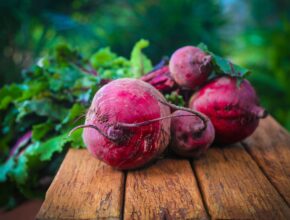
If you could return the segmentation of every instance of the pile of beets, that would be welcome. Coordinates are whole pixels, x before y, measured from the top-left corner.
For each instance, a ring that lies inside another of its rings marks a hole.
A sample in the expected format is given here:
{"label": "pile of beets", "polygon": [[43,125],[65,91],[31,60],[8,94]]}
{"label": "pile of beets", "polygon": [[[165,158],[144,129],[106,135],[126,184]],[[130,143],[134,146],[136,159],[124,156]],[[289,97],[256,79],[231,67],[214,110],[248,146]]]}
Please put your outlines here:
{"label": "pile of beets", "polygon": [[[254,89],[248,81],[243,78],[238,84],[237,78],[226,76],[219,76],[209,80],[209,76],[212,71],[212,57],[196,47],[188,46],[181,48],[174,52],[169,61],[169,65],[164,65],[145,75],[140,79],[131,79],[127,78],[114,80],[103,86],[95,95],[86,116],[85,124],[76,127],[71,132],[84,127],[83,139],[91,154],[108,164],[119,169],[134,169],[144,165],[161,155],[168,146],[178,155],[185,157],[198,157],[208,149],[213,142],[220,144],[229,144],[240,141],[252,134],[257,127],[260,119],[266,116],[266,111],[259,106],[258,99]],[[188,108],[175,105],[166,101],[163,94],[174,90],[187,91]]]}

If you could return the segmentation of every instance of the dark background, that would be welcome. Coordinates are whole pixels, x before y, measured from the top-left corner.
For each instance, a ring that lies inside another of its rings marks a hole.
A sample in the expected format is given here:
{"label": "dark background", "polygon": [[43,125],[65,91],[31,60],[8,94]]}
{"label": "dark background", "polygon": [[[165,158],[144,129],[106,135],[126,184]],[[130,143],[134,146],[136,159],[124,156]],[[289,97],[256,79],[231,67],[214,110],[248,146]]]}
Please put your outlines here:
{"label": "dark background", "polygon": [[195,45],[203,41],[213,52],[227,57],[236,63],[252,70],[250,78],[258,93],[262,104],[290,131],[290,82],[289,78],[290,66],[290,1],[284,0],[246,0],[242,1],[226,0],[219,1],[209,0],[198,1],[163,0],[126,0],[122,1],[80,0],[69,1],[65,0],[52,1],[46,0],[12,0],[6,1],[0,0],[0,85],[21,81],[21,70],[28,67],[40,57],[45,54],[51,53],[55,46],[64,42],[71,45],[81,51],[85,56],[89,56],[100,47],[108,46],[121,55],[128,56],[134,43],[141,38],[150,40],[150,47],[145,51],[155,64],[165,55],[169,55],[179,47],[190,44]]}

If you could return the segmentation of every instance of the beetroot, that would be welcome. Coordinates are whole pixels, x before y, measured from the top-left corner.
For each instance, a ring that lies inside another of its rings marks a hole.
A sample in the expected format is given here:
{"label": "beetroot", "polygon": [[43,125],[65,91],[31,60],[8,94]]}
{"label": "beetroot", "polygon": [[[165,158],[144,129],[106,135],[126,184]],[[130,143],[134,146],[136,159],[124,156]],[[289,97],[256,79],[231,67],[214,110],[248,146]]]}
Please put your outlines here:
{"label": "beetroot", "polygon": [[206,151],[213,141],[215,132],[212,124],[208,117],[201,113],[200,112],[191,110],[191,109],[173,105],[173,104],[161,102],[169,106],[174,110],[176,110],[171,116],[171,130],[172,140],[170,146],[174,152],[181,156],[190,157],[197,157],[205,151]]}
{"label": "beetroot", "polygon": [[83,138],[88,149],[94,156],[112,166],[119,169],[130,169],[142,166],[155,158],[161,154],[169,143],[170,133],[170,120],[161,120],[158,118],[167,117],[170,113],[170,108],[159,101],[165,101],[162,94],[149,84],[137,79],[119,79],[109,83],[101,88],[95,95],[86,117],[85,125],[78,126],[73,130],[84,127]]}
{"label": "beetroot", "polygon": [[158,90],[163,93],[168,93],[172,91],[176,88],[176,84],[171,75],[169,71],[169,67],[167,65],[148,73],[140,78],[142,80],[150,84],[156,88]]}
{"label": "beetroot", "polygon": [[208,76],[212,69],[211,60],[211,56],[204,53],[203,51],[196,47],[190,46],[185,46],[175,51],[172,56],[169,62],[169,66],[170,72],[172,76],[176,83],[182,87],[192,89],[196,89],[196,87],[202,85],[207,80]]}
{"label": "beetroot", "polygon": [[[172,140],[170,146],[175,153],[181,156],[188,157],[198,157],[207,150],[212,143],[214,139],[215,135],[214,127],[209,119],[207,119],[207,126],[204,130],[204,124],[202,120],[196,115],[185,117],[173,117],[171,120],[171,130]],[[181,116],[186,114],[186,112],[182,110],[178,110],[173,113],[173,116]]]}
{"label": "beetroot", "polygon": [[224,76],[216,79],[210,82],[198,91],[190,100],[189,107],[203,113],[209,117],[213,124],[215,129],[216,135],[215,141],[219,143],[228,144],[240,141],[252,134],[258,125],[259,119],[265,117],[267,113],[264,109],[259,106],[257,97],[254,89],[249,82],[244,79],[238,86],[237,78],[226,77]]}

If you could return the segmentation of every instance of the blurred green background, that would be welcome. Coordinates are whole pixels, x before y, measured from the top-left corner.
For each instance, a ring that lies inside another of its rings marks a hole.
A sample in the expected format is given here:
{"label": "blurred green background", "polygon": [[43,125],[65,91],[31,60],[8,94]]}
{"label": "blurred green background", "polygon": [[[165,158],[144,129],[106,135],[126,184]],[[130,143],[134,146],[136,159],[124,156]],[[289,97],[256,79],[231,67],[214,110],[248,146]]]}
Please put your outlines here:
{"label": "blurred green background", "polygon": [[28,67],[44,54],[51,53],[54,47],[61,43],[70,44],[88,56],[101,47],[109,46],[117,53],[128,57],[131,49],[135,42],[142,38],[150,40],[150,46],[145,52],[156,64],[164,56],[168,56],[179,47],[190,44],[196,45],[200,42],[207,44],[211,51],[227,57],[233,61],[252,70],[251,81],[257,90],[262,104],[290,131],[290,80],[288,76],[290,71],[290,0],[246,0],[242,1],[226,0],[219,1],[215,0],[192,1],[168,0],[131,0],[117,1],[109,0],[105,1],[99,0],[62,0],[54,1],[44,0],[40,1],[34,0],[1,0],[0,8],[0,87],[8,83],[21,81],[21,70]]}

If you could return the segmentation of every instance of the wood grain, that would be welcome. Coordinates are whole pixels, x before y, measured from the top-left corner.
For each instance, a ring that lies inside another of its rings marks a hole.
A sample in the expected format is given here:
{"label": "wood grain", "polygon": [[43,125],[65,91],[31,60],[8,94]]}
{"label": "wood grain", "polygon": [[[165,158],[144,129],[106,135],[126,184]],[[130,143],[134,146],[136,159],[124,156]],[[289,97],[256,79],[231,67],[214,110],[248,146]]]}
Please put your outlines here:
{"label": "wood grain", "polygon": [[165,160],[161,160],[152,166],[141,170],[129,172],[127,176],[125,198],[124,219],[207,219],[207,215],[204,207],[202,201],[190,163],[186,160],[179,160],[167,159]]}
{"label": "wood grain", "polygon": [[236,144],[228,147],[220,148],[213,147],[201,158],[193,162],[197,176],[210,216],[214,219],[290,219],[290,209],[275,189],[264,175],[248,153],[244,149],[241,144]]}
{"label": "wood grain", "polygon": [[101,162],[91,156],[85,149],[81,150],[75,150],[71,149],[68,153],[48,191],[47,191],[45,200],[37,216],[37,219],[98,219],[102,218],[111,219],[118,219],[121,217],[124,182],[124,174],[121,172],[113,169]]}
{"label": "wood grain", "polygon": [[259,165],[271,182],[276,188],[287,202],[290,207],[290,136],[288,132],[271,117],[269,116],[265,119],[260,121],[260,125],[253,135],[251,136],[243,142],[245,146],[248,151]]}

